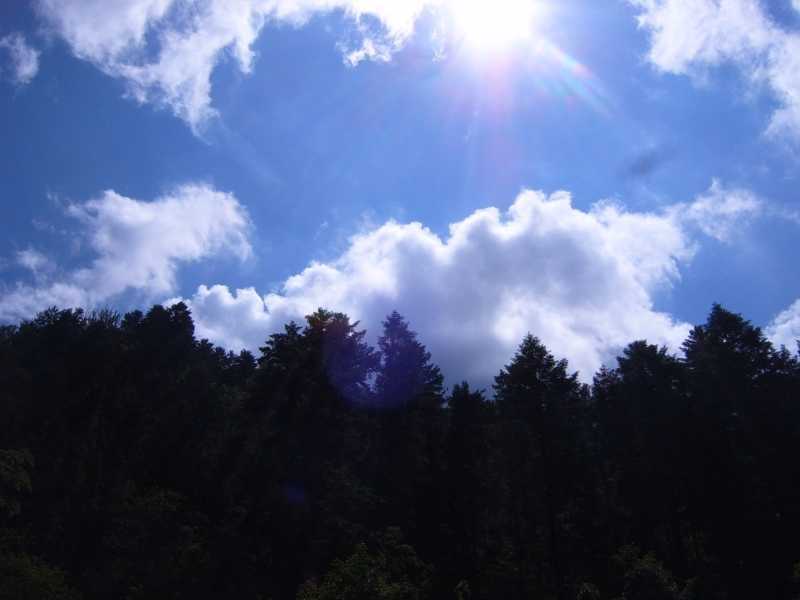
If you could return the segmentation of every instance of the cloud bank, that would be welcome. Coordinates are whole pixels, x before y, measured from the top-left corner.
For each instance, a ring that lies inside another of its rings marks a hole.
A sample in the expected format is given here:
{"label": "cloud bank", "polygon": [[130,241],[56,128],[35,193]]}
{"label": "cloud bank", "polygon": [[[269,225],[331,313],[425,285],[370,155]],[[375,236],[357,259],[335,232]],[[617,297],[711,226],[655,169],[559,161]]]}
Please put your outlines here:
{"label": "cloud bank", "polygon": [[126,197],[112,191],[106,191],[99,198],[68,207],[67,212],[84,226],[82,238],[96,255],[87,266],[58,273],[51,261],[40,252],[30,248],[17,254],[17,263],[35,273],[36,284],[20,284],[0,292],[0,320],[11,321],[31,316],[38,311],[53,305],[65,307],[93,307],[129,290],[139,291],[149,299],[175,292],[177,270],[181,264],[199,260],[221,253],[229,253],[245,260],[252,251],[248,242],[249,220],[244,209],[232,195],[218,191],[206,185],[191,184],[182,186],[150,203]]}
{"label": "cloud bank", "polygon": [[[655,308],[655,296],[680,280],[680,267],[691,260],[704,233],[724,243],[733,239],[751,219],[764,213],[761,201],[747,191],[727,187],[716,181],[692,202],[671,205],[657,213],[631,212],[612,202],[600,202],[587,211],[575,209],[567,192],[522,191],[506,212],[493,207],[478,210],[452,225],[444,237],[417,223],[388,222],[354,236],[341,256],[329,262],[314,262],[284,281],[278,290],[263,296],[253,288],[233,290],[224,285],[201,285],[189,298],[172,297],[166,304],[184,300],[193,311],[197,334],[232,350],[255,349],[290,320],[300,320],[320,307],[345,312],[367,329],[374,340],[386,315],[396,309],[409,319],[446,373],[486,385],[513,353],[523,336],[530,331],[587,378],[631,341],[642,338],[678,350],[690,327]],[[180,265],[226,253],[243,260],[251,255],[249,218],[236,198],[206,185],[188,184],[148,203],[109,191],[85,203],[68,206],[67,213],[83,225],[81,240],[96,256],[84,266],[65,271],[33,247],[17,253],[15,263],[31,272],[34,283],[19,284],[0,293],[0,320],[15,321],[52,305],[94,307],[111,303],[123,292],[136,291],[148,301],[162,300],[177,291]]]}
{"label": "cloud bank", "polygon": [[8,54],[11,77],[12,81],[18,85],[25,85],[31,82],[37,74],[39,69],[39,59],[40,53],[28,44],[25,38],[21,33],[15,32],[0,38],[0,49],[6,50]]}
{"label": "cloud bank", "polygon": [[230,348],[258,348],[269,334],[279,329],[289,320],[299,320],[320,306],[349,313],[374,335],[379,331],[381,320],[394,308],[407,317],[447,373],[486,383],[529,331],[540,337],[556,355],[565,356],[587,377],[631,340],[642,338],[678,349],[690,327],[653,308],[653,294],[678,280],[680,264],[692,258],[693,243],[674,214],[630,213],[611,203],[600,203],[587,213],[572,207],[570,194],[524,191],[504,214],[496,208],[480,209],[450,227],[448,235],[442,238],[419,223],[389,223],[354,237],[346,251],[331,263],[313,263],[301,272],[287,279],[279,291],[262,296],[251,288],[232,291],[224,285],[202,286],[186,301],[193,310],[198,334]]}
{"label": "cloud bank", "polygon": [[656,67],[664,72],[681,75],[692,75],[708,68],[728,64],[736,65],[752,82],[768,87],[779,106],[772,115],[767,131],[771,135],[786,134],[797,140],[800,136],[800,34],[782,29],[769,17],[759,0],[628,0],[639,10],[638,25],[650,34],[651,45],[647,59]]}
{"label": "cloud bank", "polygon": [[289,320],[299,320],[319,307],[346,312],[376,337],[386,315],[395,309],[408,318],[446,373],[486,385],[513,353],[525,333],[534,333],[558,356],[567,357],[585,380],[631,341],[644,338],[677,351],[689,331],[689,326],[654,308],[654,297],[680,280],[680,267],[690,261],[698,246],[698,235],[705,234],[727,243],[762,211],[762,202],[747,190],[731,189],[716,181],[692,202],[673,205],[658,213],[632,213],[613,203],[600,202],[587,212],[575,208],[567,191],[548,195],[538,191],[523,191],[505,213],[495,208],[480,209],[451,226],[443,238],[418,223],[401,224],[393,221],[353,237],[347,250],[332,262],[315,262],[285,281],[278,291],[261,296],[254,288],[231,290],[226,285],[200,286],[191,297],[182,299],[192,308],[198,335],[232,349],[256,348]]}

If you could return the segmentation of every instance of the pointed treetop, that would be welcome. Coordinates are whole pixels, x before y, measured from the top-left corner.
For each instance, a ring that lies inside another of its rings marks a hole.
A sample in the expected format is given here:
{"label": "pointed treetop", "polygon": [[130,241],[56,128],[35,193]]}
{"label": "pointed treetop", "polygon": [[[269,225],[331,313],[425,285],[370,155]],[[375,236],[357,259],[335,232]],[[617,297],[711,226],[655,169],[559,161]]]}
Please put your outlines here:
{"label": "pointed treetop", "polygon": [[431,355],[417,339],[417,334],[409,328],[408,323],[397,311],[393,311],[383,323],[384,328],[383,333],[378,342],[381,358],[381,365],[376,382],[376,389],[379,400],[384,406],[402,406],[425,399],[440,404],[443,396],[443,377],[438,367],[430,362]]}

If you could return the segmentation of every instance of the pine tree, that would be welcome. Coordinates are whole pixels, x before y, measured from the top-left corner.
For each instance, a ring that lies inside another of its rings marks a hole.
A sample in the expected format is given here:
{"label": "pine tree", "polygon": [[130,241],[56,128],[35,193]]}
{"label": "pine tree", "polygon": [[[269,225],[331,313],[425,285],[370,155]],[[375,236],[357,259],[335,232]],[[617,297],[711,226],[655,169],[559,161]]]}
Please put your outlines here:
{"label": "pine tree", "polygon": [[563,523],[573,517],[571,513],[579,503],[585,478],[584,467],[584,440],[583,429],[588,390],[578,382],[576,373],[569,374],[567,360],[556,360],[538,339],[528,334],[524,339],[512,361],[496,377],[494,386],[506,456],[511,536],[518,551],[523,577],[518,586],[521,597],[537,588],[554,592],[558,598],[564,598],[566,578],[565,560],[571,549]]}
{"label": "pine tree", "polygon": [[387,524],[400,526],[409,536],[423,554],[433,553],[441,542],[441,515],[443,498],[438,486],[443,470],[442,448],[444,435],[443,396],[443,377],[438,367],[431,363],[431,356],[404,319],[395,310],[384,322],[383,333],[378,341],[381,361],[375,384],[379,439],[377,443],[379,454],[376,477],[380,489],[387,500]]}

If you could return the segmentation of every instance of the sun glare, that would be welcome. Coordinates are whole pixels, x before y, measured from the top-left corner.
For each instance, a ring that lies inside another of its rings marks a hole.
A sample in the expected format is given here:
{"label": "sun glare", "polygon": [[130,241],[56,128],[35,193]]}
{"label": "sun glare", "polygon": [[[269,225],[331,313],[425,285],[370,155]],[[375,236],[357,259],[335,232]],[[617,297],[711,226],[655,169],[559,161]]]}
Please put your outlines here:
{"label": "sun glare", "polygon": [[531,39],[542,12],[542,3],[538,0],[454,0],[450,10],[455,33],[463,43],[478,50],[495,51],[506,49],[517,43]]}

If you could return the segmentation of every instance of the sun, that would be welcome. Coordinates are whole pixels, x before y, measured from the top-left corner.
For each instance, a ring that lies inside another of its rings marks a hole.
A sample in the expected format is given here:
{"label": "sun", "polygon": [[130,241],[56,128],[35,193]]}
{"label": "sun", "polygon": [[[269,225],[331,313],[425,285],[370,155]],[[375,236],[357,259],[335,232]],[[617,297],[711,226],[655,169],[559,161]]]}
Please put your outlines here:
{"label": "sun", "polygon": [[459,40],[468,46],[477,50],[495,52],[510,48],[518,43],[529,40],[533,37],[538,22],[541,18],[543,10],[541,0],[454,0],[450,5],[450,13],[455,34]]}

